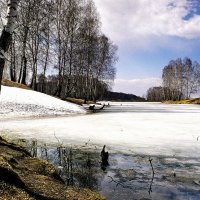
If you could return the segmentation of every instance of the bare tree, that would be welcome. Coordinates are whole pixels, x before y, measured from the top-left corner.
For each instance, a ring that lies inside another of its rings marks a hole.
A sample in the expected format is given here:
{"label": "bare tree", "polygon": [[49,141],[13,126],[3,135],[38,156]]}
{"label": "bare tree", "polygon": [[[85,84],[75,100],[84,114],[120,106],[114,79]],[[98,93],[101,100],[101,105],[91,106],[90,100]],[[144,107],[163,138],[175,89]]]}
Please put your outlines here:
{"label": "bare tree", "polygon": [[167,92],[169,93],[164,95],[168,96],[167,97],[167,99],[174,100],[186,99],[190,99],[191,95],[197,92],[199,88],[200,84],[200,67],[199,63],[195,62],[192,62],[192,60],[188,58],[185,58],[182,62],[182,59],[178,58],[180,59],[170,61],[168,65],[163,69],[163,73],[162,77],[163,81],[163,87],[168,88]]}
{"label": "bare tree", "polygon": [[15,35],[12,39],[12,44],[9,53],[9,72],[11,80],[30,85],[34,89],[46,93],[64,98],[67,97],[76,97],[96,100],[103,92],[108,90],[115,77],[116,71],[114,65],[117,60],[117,48],[108,37],[101,32],[100,19],[93,0],[39,0],[20,0],[18,23]]}
{"label": "bare tree", "polygon": [[52,13],[53,15],[53,2],[49,1],[46,1],[44,5],[44,9],[45,8],[42,15],[44,19],[43,21],[42,30],[42,44],[41,49],[43,50],[41,56],[43,61],[42,62],[42,76],[41,74],[42,82],[42,90],[40,91],[44,92],[45,90],[44,86],[45,88],[46,74],[48,65],[50,61],[50,57],[49,59],[51,48],[50,50],[51,46],[51,27],[53,19],[54,19]]}
{"label": "bare tree", "polygon": [[31,28],[31,24],[33,16],[32,15],[32,11],[34,8],[34,1],[28,0],[21,2],[21,3],[19,11],[19,23],[21,26],[19,29],[19,41],[21,44],[22,45],[21,50],[21,63],[19,73],[18,82],[21,83],[26,84],[27,66],[27,45],[29,38],[29,32]]}

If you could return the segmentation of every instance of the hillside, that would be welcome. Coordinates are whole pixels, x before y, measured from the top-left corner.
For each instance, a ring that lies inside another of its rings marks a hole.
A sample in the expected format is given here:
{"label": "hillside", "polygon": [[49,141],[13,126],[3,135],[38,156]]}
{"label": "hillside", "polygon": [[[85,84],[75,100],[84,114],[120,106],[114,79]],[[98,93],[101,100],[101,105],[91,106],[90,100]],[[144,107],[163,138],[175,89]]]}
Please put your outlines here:
{"label": "hillside", "polygon": [[42,93],[24,89],[14,87],[2,86],[2,89],[0,97],[0,118],[22,117],[48,116],[76,114],[83,114],[85,113],[84,109],[77,105],[67,102],[61,100]]}

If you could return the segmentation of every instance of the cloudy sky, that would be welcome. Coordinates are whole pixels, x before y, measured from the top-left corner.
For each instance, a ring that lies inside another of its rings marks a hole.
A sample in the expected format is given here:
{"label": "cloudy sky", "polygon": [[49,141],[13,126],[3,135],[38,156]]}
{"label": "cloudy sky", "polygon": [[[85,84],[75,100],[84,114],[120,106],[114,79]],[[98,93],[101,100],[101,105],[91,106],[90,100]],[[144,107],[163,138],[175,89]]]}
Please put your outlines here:
{"label": "cloudy sky", "polygon": [[116,91],[131,93],[141,96],[145,94],[147,89],[152,86],[161,85],[162,68],[171,60],[179,57],[183,58],[187,56],[194,60],[200,62],[200,35],[200,0],[94,0],[96,6],[101,18],[103,32],[108,35],[114,43],[118,45],[119,49],[118,54],[119,60],[116,66],[117,70],[117,76],[113,90]]}

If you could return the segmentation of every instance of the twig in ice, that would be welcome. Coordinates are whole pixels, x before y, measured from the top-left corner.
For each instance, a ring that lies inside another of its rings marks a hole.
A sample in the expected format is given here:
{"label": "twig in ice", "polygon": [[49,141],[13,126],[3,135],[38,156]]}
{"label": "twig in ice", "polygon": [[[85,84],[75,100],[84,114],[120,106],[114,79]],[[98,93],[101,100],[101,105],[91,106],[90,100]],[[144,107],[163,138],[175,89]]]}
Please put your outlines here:
{"label": "twig in ice", "polygon": [[63,142],[62,144],[60,141],[56,136],[55,132],[54,131],[54,136],[58,142],[60,147],[61,145],[62,147]]}
{"label": "twig in ice", "polygon": [[155,173],[154,170],[152,163],[153,159],[152,160],[149,156],[149,161],[152,169],[153,175],[153,177]]}
{"label": "twig in ice", "polygon": [[86,146],[89,144],[90,140],[89,138],[88,142],[85,143]]}
{"label": "twig in ice", "polygon": [[152,169],[152,173],[153,172],[151,181],[150,186],[148,191],[149,195],[152,193],[152,187],[154,179],[154,175],[155,175],[154,169],[152,164],[153,158],[152,160],[149,156],[149,161]]}
{"label": "twig in ice", "polygon": [[117,181],[112,178],[114,177],[108,176],[111,180],[109,183],[113,182],[116,183],[116,187],[120,186],[119,185],[124,188],[132,189],[132,187],[131,186],[127,186],[122,183],[124,182]]}

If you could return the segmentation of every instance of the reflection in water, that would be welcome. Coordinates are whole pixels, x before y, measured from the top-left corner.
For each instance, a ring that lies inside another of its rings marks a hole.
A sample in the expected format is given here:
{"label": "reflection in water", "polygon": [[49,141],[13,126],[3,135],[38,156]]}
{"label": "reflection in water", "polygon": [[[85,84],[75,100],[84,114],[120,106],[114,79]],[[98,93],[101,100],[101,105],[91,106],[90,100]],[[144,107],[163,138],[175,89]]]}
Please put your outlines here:
{"label": "reflection in water", "polygon": [[109,157],[109,153],[105,151],[105,147],[107,146],[104,145],[102,150],[101,153],[101,169],[104,171],[106,171],[106,169],[109,165],[108,158]]}
{"label": "reflection in water", "polygon": [[133,187],[129,185],[127,185],[123,184],[127,182],[126,181],[122,182],[124,181],[118,181],[113,178],[114,177],[109,176],[107,176],[111,179],[109,183],[110,183],[114,182],[116,185],[116,189],[119,185],[120,186],[123,188],[129,189],[133,189]]}
{"label": "reflection in water", "polygon": [[[192,157],[190,162],[185,158],[173,158],[157,157],[149,158],[143,155],[135,155],[113,154],[109,153],[109,165],[105,166],[103,162],[103,154],[106,153],[108,159],[108,153],[105,149],[105,146],[101,151],[94,148],[86,151],[81,148],[74,148],[64,147],[61,143],[57,146],[38,145],[38,141],[33,141],[27,142],[28,149],[33,156],[37,156],[42,159],[50,161],[56,168],[58,172],[68,186],[83,187],[89,188],[98,191],[109,200],[127,199],[125,200],[139,199],[172,200],[170,199],[179,200],[184,200],[189,199],[196,200],[200,200],[199,185],[195,184],[194,179],[200,180],[200,160],[195,160],[196,164],[192,163]],[[152,174],[151,180],[150,178],[150,174]],[[101,169],[103,165],[105,168]]]}
{"label": "reflection in water", "polygon": [[[56,148],[52,148],[47,151],[48,155],[49,161],[55,165],[57,169],[59,174],[63,179],[68,186],[72,186],[92,188],[97,188],[98,183],[95,174],[93,167],[94,167],[94,163],[93,165],[94,160],[91,159],[89,154],[86,154],[82,155],[77,152],[72,150],[72,148],[62,147],[58,147]],[[41,146],[41,152],[44,152],[42,148]],[[40,158],[45,159],[46,155],[44,158],[43,156]]]}

